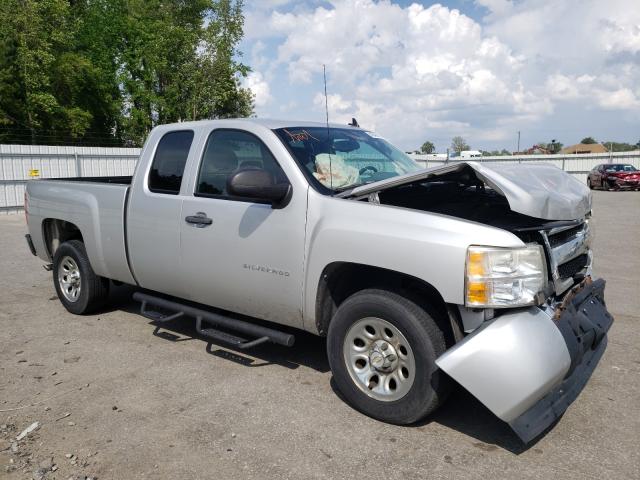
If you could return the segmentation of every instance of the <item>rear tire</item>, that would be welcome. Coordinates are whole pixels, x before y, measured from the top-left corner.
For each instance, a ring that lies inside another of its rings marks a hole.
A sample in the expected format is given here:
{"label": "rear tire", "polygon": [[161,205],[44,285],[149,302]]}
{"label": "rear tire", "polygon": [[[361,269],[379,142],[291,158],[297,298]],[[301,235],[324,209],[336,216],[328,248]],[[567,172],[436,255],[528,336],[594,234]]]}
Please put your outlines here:
{"label": "rear tire", "polygon": [[56,291],[61,302],[69,312],[80,315],[91,313],[105,306],[108,300],[109,288],[109,280],[95,274],[89,262],[84,244],[78,240],[71,240],[64,243],[56,250],[53,261],[53,280]]}
{"label": "rear tire", "polygon": [[587,185],[590,190],[593,190],[594,188],[592,184],[590,179],[588,177],[587,181]]}
{"label": "rear tire", "polygon": [[[336,387],[353,407],[369,416],[385,422],[396,424],[410,424],[422,419],[434,411],[444,400],[450,389],[450,379],[436,366],[435,361],[446,349],[445,335],[430,314],[413,302],[393,292],[375,289],[367,289],[354,294],[341,304],[329,326],[327,343],[328,357]],[[396,364],[388,362],[391,357],[396,357]]]}

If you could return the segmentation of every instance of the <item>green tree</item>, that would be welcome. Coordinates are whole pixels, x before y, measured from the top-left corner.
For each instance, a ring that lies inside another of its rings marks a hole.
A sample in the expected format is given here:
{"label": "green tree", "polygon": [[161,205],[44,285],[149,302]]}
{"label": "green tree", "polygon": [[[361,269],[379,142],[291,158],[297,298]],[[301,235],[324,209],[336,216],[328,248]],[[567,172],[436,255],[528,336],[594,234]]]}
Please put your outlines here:
{"label": "green tree", "polygon": [[462,151],[466,150],[470,150],[470,148],[466,141],[463,137],[459,136],[456,136],[452,138],[451,148],[454,152],[459,153]]}
{"label": "green tree", "polygon": [[563,146],[562,142],[558,142],[554,139],[549,142],[550,143],[542,142],[538,142],[536,145],[547,150],[548,151],[552,154],[556,154],[559,153]]}
{"label": "green tree", "polygon": [[239,61],[238,43],[243,38],[242,0],[13,0],[3,0],[0,4],[0,141],[43,143],[69,142],[88,143],[124,142],[139,146],[154,125],[176,121],[251,115],[253,111],[253,93],[241,86],[241,80],[251,69]]}
{"label": "green tree", "polygon": [[90,112],[59,103],[52,80],[60,59],[60,54],[72,48],[75,25],[69,14],[69,3],[63,0],[4,0],[0,5],[0,69],[4,74],[0,79],[0,109],[3,114],[3,123],[13,126],[8,135],[12,137],[30,138],[31,143],[35,143],[41,130],[50,133],[45,137],[55,137],[55,132],[61,129],[70,130],[81,133],[86,129]]}
{"label": "green tree", "polygon": [[250,68],[236,60],[240,55],[237,46],[243,35],[242,0],[195,0],[188,2],[177,0],[129,0],[130,13],[126,20],[120,79],[126,107],[124,121],[125,135],[135,143],[140,143],[154,125],[169,122],[251,115],[253,111],[253,94],[240,86],[240,79],[248,74]]}
{"label": "green tree", "polygon": [[435,146],[432,142],[428,141],[425,141],[422,145],[420,149],[420,152],[426,154],[430,154],[434,152],[435,150]]}
{"label": "green tree", "polygon": [[582,139],[580,143],[583,144],[596,144],[597,142],[594,138],[589,136]]}
{"label": "green tree", "polygon": [[602,143],[609,151],[614,152],[623,152],[627,151],[640,150],[640,141],[638,144],[634,145],[624,142],[607,141]]}

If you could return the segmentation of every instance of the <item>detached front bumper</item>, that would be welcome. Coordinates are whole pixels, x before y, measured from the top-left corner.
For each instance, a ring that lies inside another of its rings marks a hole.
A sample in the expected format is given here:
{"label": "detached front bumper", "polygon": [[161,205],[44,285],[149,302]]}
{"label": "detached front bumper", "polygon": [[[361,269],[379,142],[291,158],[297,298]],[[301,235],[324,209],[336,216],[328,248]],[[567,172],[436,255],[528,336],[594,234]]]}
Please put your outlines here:
{"label": "detached front bumper", "polygon": [[466,338],[437,359],[437,365],[475,396],[497,416],[508,423],[524,443],[531,441],[562,415],[584,387],[606,347],[606,333],[614,320],[605,307],[604,296],[605,281],[601,279],[593,281],[588,277],[581,284],[573,288],[565,297],[563,303],[554,310],[533,307],[503,314]]}

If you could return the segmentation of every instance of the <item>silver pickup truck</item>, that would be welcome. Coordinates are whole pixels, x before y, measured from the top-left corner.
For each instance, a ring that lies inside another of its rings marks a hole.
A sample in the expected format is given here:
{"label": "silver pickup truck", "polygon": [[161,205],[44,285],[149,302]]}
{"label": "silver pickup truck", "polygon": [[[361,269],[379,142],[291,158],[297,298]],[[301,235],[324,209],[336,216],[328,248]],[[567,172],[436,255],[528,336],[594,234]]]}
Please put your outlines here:
{"label": "silver pickup truck", "polygon": [[104,307],[112,282],[142,287],[133,297],[141,303],[141,313],[157,322],[194,318],[200,335],[242,350],[267,342],[292,346],[296,327],[327,338],[327,353],[335,383],[346,400],[361,412],[386,422],[409,425],[432,413],[444,400],[455,380],[510,426],[525,443],[537,437],[563,413],[585,385],[606,347],[606,333],[613,321],[604,303],[604,280],[591,280],[591,197],[588,189],[569,175],[550,165],[491,165],[462,160],[425,170],[376,133],[349,126],[250,119],[191,122],[155,127],[143,149],[133,177],[51,179],[28,182],[25,198],[29,248],[50,267],[59,299],[70,313],[86,314]]}

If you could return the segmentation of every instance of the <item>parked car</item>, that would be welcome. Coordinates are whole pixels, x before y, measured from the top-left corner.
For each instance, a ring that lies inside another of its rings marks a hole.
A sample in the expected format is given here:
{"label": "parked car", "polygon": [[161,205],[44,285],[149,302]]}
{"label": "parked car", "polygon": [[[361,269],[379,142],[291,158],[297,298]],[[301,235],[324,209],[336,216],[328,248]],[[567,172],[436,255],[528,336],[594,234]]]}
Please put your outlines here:
{"label": "parked car", "polygon": [[587,179],[587,184],[590,189],[598,188],[606,190],[624,190],[622,189],[640,190],[640,170],[636,169],[633,165],[627,164],[601,164],[593,168],[589,173]]}
{"label": "parked car", "polygon": [[604,304],[604,280],[591,280],[591,194],[585,186],[558,168],[546,165],[487,165],[467,160],[423,170],[405,154],[374,133],[350,126],[249,119],[188,122],[156,127],[147,139],[133,177],[81,178],[29,181],[25,197],[29,248],[53,269],[53,282],[60,300],[69,313],[88,314],[104,307],[112,281],[142,287],[149,293],[134,292],[143,314],[159,323],[193,317],[200,335],[240,350],[268,342],[291,347],[295,336],[282,326],[294,327],[327,337],[327,353],[336,386],[351,405],[373,418],[396,424],[412,424],[433,412],[446,398],[453,380],[460,383],[528,443],[558,419],[583,388],[607,346],[606,333],[613,321]]}

